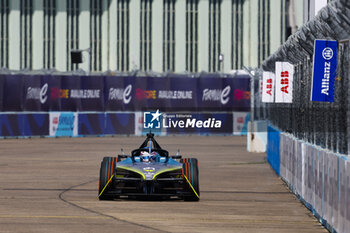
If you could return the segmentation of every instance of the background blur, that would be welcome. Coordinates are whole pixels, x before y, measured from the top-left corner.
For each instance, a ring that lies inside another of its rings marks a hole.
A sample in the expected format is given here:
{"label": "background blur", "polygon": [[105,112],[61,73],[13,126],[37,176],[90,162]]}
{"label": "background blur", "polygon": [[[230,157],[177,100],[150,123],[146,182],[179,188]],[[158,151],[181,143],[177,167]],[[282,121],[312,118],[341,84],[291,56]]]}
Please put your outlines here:
{"label": "background blur", "polygon": [[[54,69],[58,71],[71,71],[80,68],[86,71],[101,72],[109,71],[122,72],[133,70],[163,72],[202,72],[229,72],[246,66],[256,67],[271,54],[298,28],[305,22],[314,16],[323,1],[309,0],[166,0],[6,0],[0,0],[0,67],[12,70],[29,70]],[[83,62],[77,66],[71,63],[71,51],[90,49],[91,64],[89,68],[89,52],[83,52]]]}

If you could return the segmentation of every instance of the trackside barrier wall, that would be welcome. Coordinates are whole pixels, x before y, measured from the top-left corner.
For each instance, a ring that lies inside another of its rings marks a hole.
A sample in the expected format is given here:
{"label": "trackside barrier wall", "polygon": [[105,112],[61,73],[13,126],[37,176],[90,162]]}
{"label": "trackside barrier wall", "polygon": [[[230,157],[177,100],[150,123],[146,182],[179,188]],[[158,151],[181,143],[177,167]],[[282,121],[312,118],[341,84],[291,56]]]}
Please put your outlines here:
{"label": "trackside barrier wall", "polygon": [[[350,226],[350,158],[326,150],[297,139],[290,134],[279,132],[276,128],[269,126],[268,131],[268,140],[267,158],[272,167],[288,185],[306,207],[312,211],[313,213],[326,228],[332,232],[349,232]],[[280,158],[280,167],[276,163]]]}
{"label": "trackside barrier wall", "polygon": [[271,126],[268,126],[268,135],[267,154],[267,159],[270,164],[277,174],[280,175],[280,149],[279,151],[280,145],[280,132]]}
{"label": "trackside barrier wall", "polygon": [[0,114],[0,135],[3,137],[34,136],[49,135],[49,113],[27,113],[25,114]]}
{"label": "trackside barrier wall", "polygon": [[[34,113],[19,112],[15,113],[0,113],[0,137],[21,137],[44,136],[58,137],[65,136],[71,137],[80,136],[100,136],[123,135],[142,135],[148,133],[149,129],[143,129],[143,112],[52,112]],[[200,134],[205,135],[209,134],[232,135],[246,135],[247,131],[247,123],[249,119],[249,114],[244,112],[222,112],[218,113],[166,113],[173,116],[172,120],[181,120],[185,121],[189,117],[204,121],[208,119],[213,118],[222,121],[221,128],[186,128],[172,127],[162,128],[158,131],[153,129],[152,132],[162,135],[177,134]]]}
{"label": "trackside barrier wall", "polygon": [[83,136],[90,135],[131,135],[135,133],[135,115],[132,113],[78,113],[78,134]]}
{"label": "trackside barrier wall", "polygon": [[183,114],[204,121],[210,118],[222,121],[222,127],[192,127],[187,128],[179,127],[164,127],[153,131],[162,135],[171,134],[233,134],[240,135],[246,133],[247,112],[250,108],[250,79],[246,74],[224,75],[213,74],[189,75],[175,75],[163,74],[155,76],[137,76],[130,74],[126,76],[110,76],[106,75],[94,76],[88,76],[49,74],[42,75],[26,74],[0,74],[0,137],[60,136],[115,135],[140,135],[144,133],[143,124],[143,112],[158,111],[167,113],[175,112],[173,119],[178,121],[187,119],[176,114]]}

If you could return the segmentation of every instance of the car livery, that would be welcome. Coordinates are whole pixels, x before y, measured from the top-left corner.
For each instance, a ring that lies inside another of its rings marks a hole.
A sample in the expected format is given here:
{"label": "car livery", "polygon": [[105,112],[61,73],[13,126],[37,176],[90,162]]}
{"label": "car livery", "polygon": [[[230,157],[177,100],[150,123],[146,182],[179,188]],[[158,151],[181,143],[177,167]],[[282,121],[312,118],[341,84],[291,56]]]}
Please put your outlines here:
{"label": "car livery", "polygon": [[[200,197],[198,175],[198,160],[194,158],[183,158],[179,155],[169,156],[168,151],[162,149],[155,139],[153,133],[148,133],[146,139],[139,148],[132,151],[130,155],[118,155],[118,157],[104,157],[101,163],[99,186],[99,200],[111,200],[117,198],[136,198],[151,199],[155,198],[162,199],[178,198],[187,201],[198,201]],[[145,153],[154,154],[151,161],[144,161],[142,155]]]}

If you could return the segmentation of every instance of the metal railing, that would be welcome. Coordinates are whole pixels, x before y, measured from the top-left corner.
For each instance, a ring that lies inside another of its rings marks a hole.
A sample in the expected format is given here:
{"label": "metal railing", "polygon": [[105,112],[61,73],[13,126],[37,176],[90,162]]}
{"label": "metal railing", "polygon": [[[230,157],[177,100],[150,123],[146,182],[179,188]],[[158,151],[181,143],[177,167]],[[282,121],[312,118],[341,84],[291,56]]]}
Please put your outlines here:
{"label": "metal railing", "polygon": [[[350,2],[343,0],[339,0],[330,2],[327,7],[323,8],[315,18],[307,23],[294,34],[279,48],[277,52],[264,61],[262,65],[262,70],[274,72],[275,61],[286,61],[294,65],[295,71],[293,82],[293,104],[270,103],[258,106],[262,103],[254,103],[254,113],[255,119],[262,119],[267,118],[270,122],[281,130],[290,133],[300,139],[327,149],[337,153],[348,154],[350,148],[349,143],[350,117],[349,113],[350,93],[349,83],[350,77],[350,41],[346,38],[350,38]],[[334,99],[334,103],[324,102],[312,102],[310,97],[311,93],[313,61],[313,47],[315,39],[323,39],[338,40],[339,44],[337,73],[335,82]],[[255,79],[255,83],[260,83],[259,79],[263,75],[259,75]],[[261,98],[255,98],[261,100]]]}

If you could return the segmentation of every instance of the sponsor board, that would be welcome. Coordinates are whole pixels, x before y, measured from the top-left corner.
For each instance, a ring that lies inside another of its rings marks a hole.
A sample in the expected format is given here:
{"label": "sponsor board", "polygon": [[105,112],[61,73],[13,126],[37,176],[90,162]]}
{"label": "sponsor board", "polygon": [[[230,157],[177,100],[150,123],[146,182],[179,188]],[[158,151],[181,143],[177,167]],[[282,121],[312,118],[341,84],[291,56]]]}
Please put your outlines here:
{"label": "sponsor board", "polygon": [[78,136],[78,113],[72,112],[50,112],[50,116],[49,135],[52,136]]}
{"label": "sponsor board", "polygon": [[313,70],[312,89],[311,100],[313,101],[330,102],[334,102],[334,85],[336,73],[337,63],[337,49],[338,43],[337,41],[323,40],[315,40],[314,45],[314,55]]}
{"label": "sponsor board", "polygon": [[158,109],[162,111],[173,112],[189,111],[198,112],[211,111],[220,112],[243,111],[249,111],[250,105],[250,79],[244,76],[225,78],[220,78],[214,75],[209,77],[202,78],[176,77],[144,77],[124,76],[120,77],[106,76],[98,76],[94,77],[86,76],[77,76],[39,75],[32,76],[16,75],[0,75],[0,89],[4,93],[2,99],[0,97],[0,109],[3,111],[43,111],[48,112],[53,111],[57,112],[92,111],[139,111],[154,110]]}
{"label": "sponsor board", "polygon": [[275,92],[275,74],[271,72],[263,72],[262,89],[262,102],[267,103],[272,103],[274,102]]}
{"label": "sponsor board", "polygon": [[275,65],[275,75],[276,79],[275,92],[275,102],[278,103],[292,103],[293,97],[293,84],[294,66],[291,64],[287,62],[276,62]]}
{"label": "sponsor board", "polygon": [[49,134],[49,114],[45,113],[2,113],[0,116],[0,137],[21,137],[26,136],[24,137],[39,136],[45,136]]}
{"label": "sponsor board", "polygon": [[247,130],[249,118],[249,113],[245,112],[233,112],[233,135],[247,135]]}

